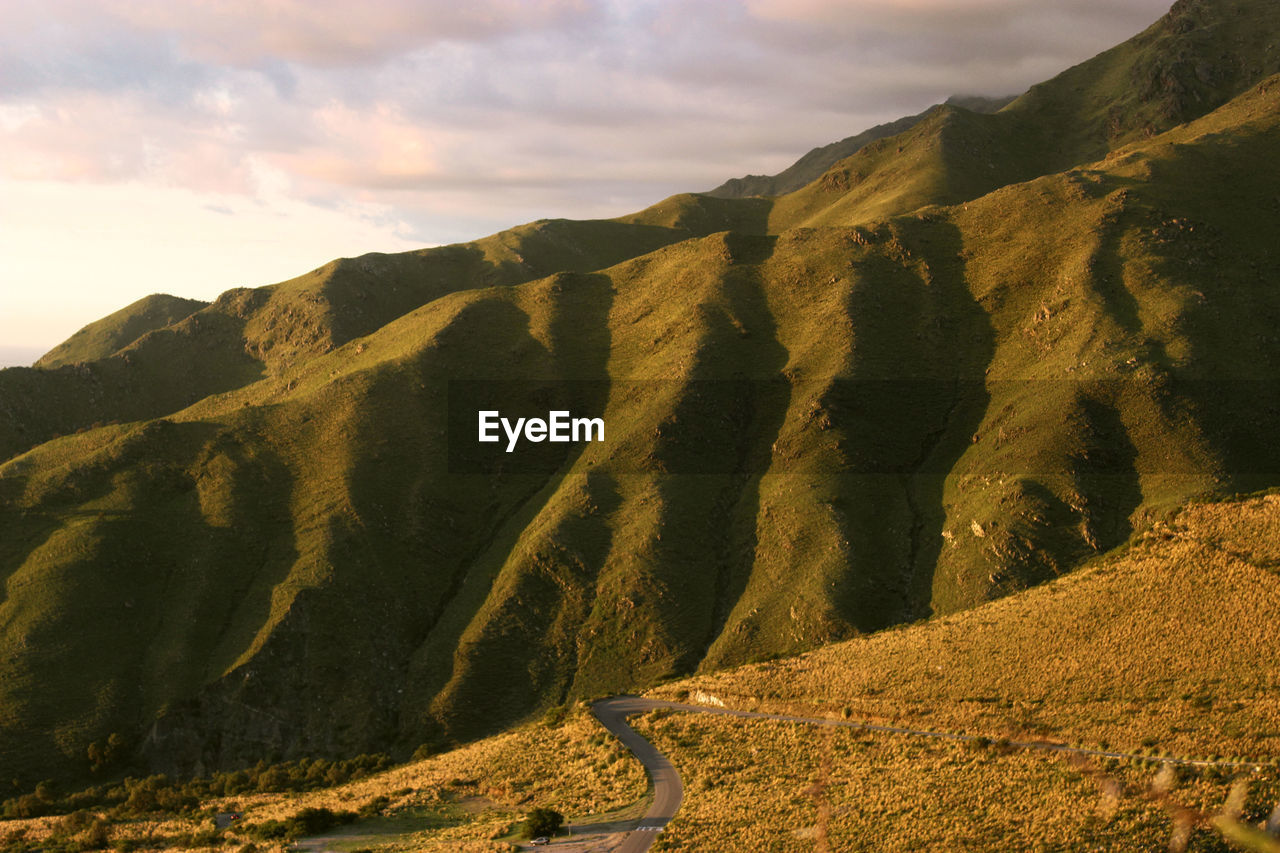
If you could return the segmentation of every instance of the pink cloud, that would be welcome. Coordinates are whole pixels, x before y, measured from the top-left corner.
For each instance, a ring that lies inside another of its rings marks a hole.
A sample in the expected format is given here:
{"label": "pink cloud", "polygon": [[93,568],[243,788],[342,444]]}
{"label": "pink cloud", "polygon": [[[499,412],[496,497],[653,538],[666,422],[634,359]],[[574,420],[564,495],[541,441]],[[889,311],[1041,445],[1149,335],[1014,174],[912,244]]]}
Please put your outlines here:
{"label": "pink cloud", "polygon": [[592,13],[586,0],[388,0],[358,5],[342,0],[195,0],[178,4],[161,0],[109,0],[103,6],[130,26],[174,35],[187,54],[199,60],[250,66],[269,58],[314,65],[348,64],[383,59],[403,51],[444,40],[477,41],[565,24]]}
{"label": "pink cloud", "polygon": [[243,147],[236,143],[239,130],[234,123],[216,121],[189,113],[184,121],[175,121],[175,117],[151,110],[149,105],[128,94],[75,93],[61,96],[56,102],[25,109],[22,120],[0,139],[0,175],[22,179],[85,182],[117,182],[144,179],[163,185],[181,186],[198,191],[247,192],[252,187]]}

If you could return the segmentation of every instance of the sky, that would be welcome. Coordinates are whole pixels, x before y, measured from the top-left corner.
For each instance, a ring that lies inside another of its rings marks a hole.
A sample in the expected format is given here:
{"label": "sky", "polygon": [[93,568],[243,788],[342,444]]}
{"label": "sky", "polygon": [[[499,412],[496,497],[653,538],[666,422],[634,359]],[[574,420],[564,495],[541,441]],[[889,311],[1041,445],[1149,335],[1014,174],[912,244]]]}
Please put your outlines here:
{"label": "sky", "polygon": [[709,189],[734,176],[777,173],[809,150],[960,94],[1012,95],[1141,31],[1167,10],[1167,0],[401,0],[4,0],[0,4],[0,364],[26,364],[82,326],[152,292],[209,300],[230,287],[262,285],[296,276],[337,257],[466,241],[537,218],[609,218],[642,209],[674,193]]}

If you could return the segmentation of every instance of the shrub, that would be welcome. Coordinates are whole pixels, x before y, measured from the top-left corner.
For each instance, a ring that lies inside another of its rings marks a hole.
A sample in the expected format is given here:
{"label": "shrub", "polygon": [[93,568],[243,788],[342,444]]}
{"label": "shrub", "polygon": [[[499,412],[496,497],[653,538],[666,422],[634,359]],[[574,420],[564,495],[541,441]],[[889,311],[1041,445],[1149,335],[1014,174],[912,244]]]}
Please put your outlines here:
{"label": "shrub", "polygon": [[321,833],[335,826],[349,823],[357,819],[357,814],[350,811],[335,812],[328,808],[304,808],[286,820],[269,820],[247,826],[243,829],[244,833],[260,840],[286,840],[301,836],[314,835]]}
{"label": "shrub", "polygon": [[95,819],[83,835],[81,839],[82,845],[85,849],[105,849],[110,841],[109,824],[101,819]]}
{"label": "shrub", "polygon": [[540,807],[531,811],[527,816],[524,829],[525,838],[534,838],[542,836],[552,836],[557,832],[563,823],[565,817],[560,813],[552,809]]}
{"label": "shrub", "polygon": [[28,818],[37,817],[48,813],[49,809],[47,804],[34,794],[28,794],[6,801],[4,805],[3,816],[8,819],[17,818]]}
{"label": "shrub", "polygon": [[337,825],[352,822],[356,816],[353,812],[335,812],[330,809],[323,808],[306,808],[297,813],[287,821],[290,830],[289,835],[316,835]]}
{"label": "shrub", "polygon": [[359,816],[364,817],[372,817],[380,814],[390,803],[390,798],[384,795],[380,795],[373,798],[360,807],[359,812]]}

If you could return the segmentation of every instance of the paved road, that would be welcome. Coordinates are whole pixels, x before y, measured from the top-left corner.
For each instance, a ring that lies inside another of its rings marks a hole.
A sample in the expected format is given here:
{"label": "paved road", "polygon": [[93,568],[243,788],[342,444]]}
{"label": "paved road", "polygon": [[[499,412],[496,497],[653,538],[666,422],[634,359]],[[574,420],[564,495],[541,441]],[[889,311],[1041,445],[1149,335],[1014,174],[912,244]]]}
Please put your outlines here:
{"label": "paved road", "polygon": [[616,849],[617,853],[643,853],[648,850],[662,830],[678,810],[682,800],[683,788],[679,775],[669,760],[627,723],[626,717],[673,704],[632,696],[619,696],[593,703],[592,709],[597,719],[612,733],[640,760],[650,777],[654,792],[652,802],[636,830],[631,831]]}
{"label": "paved road", "polygon": [[[594,702],[592,710],[601,723],[636,755],[648,772],[654,788],[654,800],[636,829],[629,832],[620,846],[606,848],[622,853],[645,853],[655,841],[659,833],[675,815],[681,803],[683,790],[681,781],[671,761],[627,724],[627,717],[661,708],[681,711],[825,726],[856,728],[862,730],[961,741],[975,741],[980,736],[953,732],[933,731],[855,721],[754,712],[702,705],[693,705],[633,696],[619,696]],[[1135,757],[1183,766],[1215,766],[1241,769],[1256,768],[1256,762],[1243,761],[1205,760],[1172,757],[1160,758],[1129,753],[1075,747],[1044,741],[1008,741],[1009,747],[1042,750],[1095,757],[1108,757],[1128,760]]]}

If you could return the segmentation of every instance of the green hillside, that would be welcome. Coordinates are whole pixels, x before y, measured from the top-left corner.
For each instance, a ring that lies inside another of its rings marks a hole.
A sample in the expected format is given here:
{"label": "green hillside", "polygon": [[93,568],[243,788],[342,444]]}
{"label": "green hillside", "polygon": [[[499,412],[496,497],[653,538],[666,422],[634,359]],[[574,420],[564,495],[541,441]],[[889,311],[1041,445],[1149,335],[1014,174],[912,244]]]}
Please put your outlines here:
{"label": "green hillside", "polygon": [[103,359],[137,340],[147,333],[176,323],[209,304],[198,300],[185,299],[165,294],[155,294],[143,298],[120,310],[79,330],[70,338],[37,360],[34,366],[48,368]]}
{"label": "green hillside", "polygon": [[648,211],[616,221],[572,222],[546,219],[470,243],[391,255],[377,253],[332,262],[297,278],[270,286],[229,290],[211,304],[162,327],[153,324],[163,303],[154,296],[94,323],[51,351],[34,369],[0,369],[0,459],[7,459],[51,438],[105,424],[163,417],[207,396],[239,388],[375,330],[408,311],[453,291],[526,282],[556,271],[595,269],[690,237],[730,228],[763,229],[763,212],[750,202],[730,208],[712,199],[689,196],[673,199],[658,211]]}
{"label": "green hillside", "polygon": [[1209,113],[1267,76],[1280,72],[1280,57],[1273,49],[1275,8],[1257,0],[1179,0],[1165,17],[1134,38],[1033,88],[1000,111],[986,116],[951,104],[938,105],[904,134],[867,144],[808,186],[778,200],[770,221],[772,228],[849,224],[912,210],[927,204],[957,204],[1004,186],[1099,160],[1123,145],[1143,140]]}
{"label": "green hillside", "polygon": [[[1280,796],[1280,674],[1264,664],[1280,654],[1280,639],[1270,627],[1280,602],[1280,494],[1187,506],[1124,549],[1064,578],[967,611],[798,655],[666,683],[650,695],[711,710],[735,709],[807,718],[809,723],[657,710],[631,722],[675,764],[685,789],[680,810],[658,840],[661,850],[719,850],[745,844],[768,850],[857,849],[894,850],[1124,849],[1229,850],[1213,820],[1236,801],[1242,823],[1259,825]],[[192,796],[186,809],[126,799],[124,788],[68,796],[104,816],[114,846],[236,848],[252,840],[262,845],[261,827],[316,809],[360,810],[356,825],[329,838],[339,849],[512,851],[520,819],[536,806],[557,808],[582,830],[639,816],[645,808],[645,781],[639,763],[579,703],[502,734],[346,782],[325,762],[296,763],[174,784],[151,779],[169,802]],[[85,837],[85,812],[4,823],[12,850],[47,849]],[[220,836],[211,834],[209,814],[231,810],[243,817]],[[847,722],[853,727],[817,726],[819,719]],[[1217,754],[1228,765],[1205,766]],[[885,731],[886,725],[928,734]]]}
{"label": "green hillside", "polygon": [[[649,686],[669,677],[802,650],[928,616],[956,612],[1055,578],[1126,541],[1195,496],[1261,489],[1280,483],[1280,459],[1269,441],[1280,416],[1280,292],[1273,286],[1280,90],[1269,3],[1185,4],[1135,39],[1037,88],[992,116],[944,105],[901,135],[870,144],[803,189],[775,199],[680,195],[617,221],[541,221],[464,245],[335,261],[293,281],[227,292],[212,304],[88,363],[0,372],[0,635],[0,756],[19,785],[88,772],[87,747],[117,732],[128,746],[121,761],[177,774],[253,763],[262,758],[412,749],[480,736],[575,698]],[[473,444],[476,406],[495,394],[504,410],[545,413],[554,404],[605,418],[606,443],[538,446],[511,458]],[[1233,64],[1181,88],[1134,89],[1145,73],[1175,80],[1230,49]]]}
{"label": "green hillside", "polygon": [[[901,134],[911,129],[929,114],[931,110],[878,125],[846,139],[813,149],[779,174],[768,176],[752,175],[731,179],[706,194],[718,198],[740,198],[784,195],[802,188],[820,177],[839,161],[852,156],[872,142]],[[960,107],[976,113],[990,113],[998,111],[1012,101],[1013,97],[954,96],[946,100],[946,105]]]}

